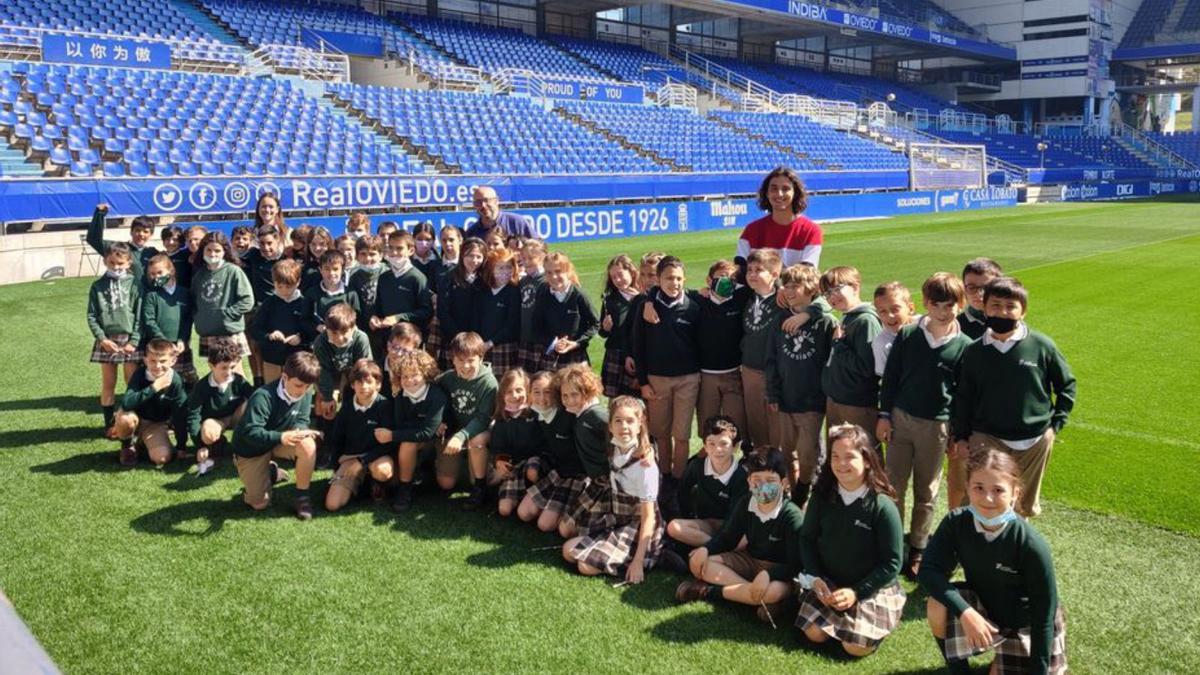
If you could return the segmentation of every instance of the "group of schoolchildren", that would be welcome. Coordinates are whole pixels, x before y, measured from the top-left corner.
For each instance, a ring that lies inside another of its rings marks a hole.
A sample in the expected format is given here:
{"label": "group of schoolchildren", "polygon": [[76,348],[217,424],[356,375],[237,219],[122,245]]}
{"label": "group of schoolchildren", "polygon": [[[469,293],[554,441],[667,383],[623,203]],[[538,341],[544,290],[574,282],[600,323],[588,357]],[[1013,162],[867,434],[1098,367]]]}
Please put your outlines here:
{"label": "group of schoolchildren", "polygon": [[[333,512],[362,496],[407,512],[419,487],[470,490],[464,506],[478,510],[494,499],[498,512],[562,536],[562,557],[583,575],[613,575],[635,584],[656,566],[690,575],[676,590],[677,600],[751,605],[772,625],[791,605],[797,627],[815,644],[832,641],[854,657],[870,654],[899,623],[905,602],[900,573],[926,589],[928,622],[951,671],[966,672],[969,656],[995,649],[998,672],[1062,672],[1066,668],[1064,627],[1048,547],[1026,519],[1038,514],[1041,478],[1054,440],[1073,406],[1075,379],[1052,341],[1024,324],[1028,294],[991,259],[971,260],[961,275],[933,273],[920,288],[925,314],[916,314],[910,291],[897,282],[881,284],[867,303],[855,268],[783,267],[779,250],[763,249],[710,265],[700,290],[689,290],[683,262],[672,255],[616,256],[607,265],[601,303],[589,300],[567,255],[497,228],[478,239],[425,223],[409,231],[356,214],[336,240],[324,228],[287,228],[274,196],[262,196],[252,228],[218,231],[163,229],[163,251],[150,247],[151,222],[135,218],[129,244],[104,241],[105,206],[98,207],[87,240],[103,254],[106,272],[91,288],[87,316],[95,341],[91,361],[101,363],[105,433],[121,442],[120,463],[134,466],[141,450],[155,466],[193,455],[201,474],[231,455],[251,509],[268,508],[274,486],[291,478],[277,460],[294,461],[297,517],[312,519],[311,481],[318,464],[333,469],[323,506]],[[933,514],[946,456],[950,513],[934,531]],[[589,366],[587,347],[593,338],[606,341],[600,376]],[[194,330],[210,372],[198,378],[189,346]],[[903,505],[911,481],[913,506],[906,538]],[[115,398],[117,364],[124,364],[125,394]],[[693,420],[704,448],[689,459]],[[949,581],[961,564],[966,582]]]}

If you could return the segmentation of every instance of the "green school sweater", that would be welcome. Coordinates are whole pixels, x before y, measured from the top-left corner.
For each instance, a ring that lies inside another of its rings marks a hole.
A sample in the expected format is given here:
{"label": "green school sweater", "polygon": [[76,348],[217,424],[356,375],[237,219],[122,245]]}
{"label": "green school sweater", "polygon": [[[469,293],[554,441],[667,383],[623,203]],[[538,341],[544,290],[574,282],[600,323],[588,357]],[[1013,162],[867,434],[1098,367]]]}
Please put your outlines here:
{"label": "green school sweater", "polygon": [[142,302],[142,333],[147,342],[151,339],[164,339],[174,343],[181,341],[185,343],[190,343],[192,327],[191,299],[187,289],[177,284],[172,293],[163,288],[152,288],[145,291]]}
{"label": "green school sweater", "polygon": [[783,507],[777,516],[765,522],[748,511],[752,495],[748,493],[733,504],[719,531],[705,546],[710,555],[733,551],[744,536],[747,541],[746,552],[754,558],[774,563],[768,571],[771,580],[790,582],[801,569],[801,533],[804,515],[798,506],[783,496]]}
{"label": "green school sweater", "polygon": [[169,422],[178,425],[185,419],[187,395],[180,375],[172,371],[171,384],[161,391],[154,391],[153,381],[148,375],[144,366],[140,366],[133,375],[121,400],[119,408],[124,411],[136,413],[141,420],[153,422]]}
{"label": "green school sweater", "polygon": [[331,343],[327,333],[322,333],[313,341],[312,350],[318,361],[321,371],[317,387],[324,400],[330,400],[341,379],[342,373],[351,368],[356,361],[363,358],[373,358],[369,340],[365,332],[355,328],[347,344],[339,347]]}
{"label": "green school sweater", "polygon": [[249,398],[245,413],[235,428],[232,442],[233,454],[244,457],[256,457],[267,453],[281,443],[283,432],[296,429],[307,429],[310,422],[313,395],[311,386],[296,403],[288,403],[278,394],[279,380],[275,380],[254,391]]}
{"label": "green school sweater", "polygon": [[393,403],[381,394],[377,394],[366,410],[357,410],[353,395],[344,401],[335,418],[329,434],[326,439],[336,458],[347,455],[362,455],[361,462],[365,466],[380,457],[388,455],[393,447],[392,443],[379,443],[375,438],[375,430],[380,429],[391,429],[393,425]]}
{"label": "green school sweater", "polygon": [[741,365],[756,370],[764,370],[766,366],[766,357],[769,337],[777,324],[777,319],[785,311],[778,306],[775,291],[767,296],[760,296],[755,293],[748,299],[743,310],[742,319],[743,335],[741,343]]}
{"label": "green school sweater", "polygon": [[985,323],[985,316],[983,312],[968,306],[966,310],[958,315],[957,320],[959,324],[961,331],[972,340],[976,340],[982,337],[987,330]]}
{"label": "green school sweater", "polygon": [[490,367],[483,362],[472,379],[462,379],[453,368],[439,376],[437,383],[444,391],[448,400],[448,429],[453,430],[453,436],[465,441],[489,429],[494,408],[498,385]]}
{"label": "green school sweater", "polygon": [[401,392],[396,395],[393,402],[393,439],[396,444],[403,442],[420,443],[432,442],[437,436],[437,430],[442,423],[447,405],[446,393],[439,386],[431,383],[424,398],[418,402],[414,402]]}
{"label": "green school sweater", "polygon": [[606,316],[612,319],[612,330],[599,329],[599,336],[606,339],[605,350],[624,354],[630,351],[627,344],[631,330],[630,321],[635,317],[629,312],[634,302],[640,296],[636,295],[627,300],[621,293],[615,291],[605,291],[601,301],[601,324]]}
{"label": "green school sweater", "polygon": [[497,345],[516,343],[520,336],[520,290],[514,285],[506,285],[497,292],[489,288],[483,288],[477,293],[475,306],[476,320],[473,325],[474,329],[483,339]]}
{"label": "green school sweater", "polygon": [[[285,300],[273,292],[263,299],[248,330],[249,336],[257,342],[264,362],[276,365],[283,365],[291,354],[305,349],[308,341],[304,339],[304,302],[299,295],[290,300]],[[268,335],[278,329],[284,336],[301,335],[301,341],[299,345],[289,345],[282,342],[268,339]]]}
{"label": "green school sweater", "polygon": [[586,351],[589,340],[599,332],[599,320],[592,302],[579,286],[573,284],[561,302],[555,297],[548,284],[541,288],[535,301],[534,338],[543,353],[555,338],[564,336],[579,343],[577,350]]}
{"label": "green school sweater", "polygon": [[875,408],[878,404],[879,377],[875,374],[875,362],[872,342],[882,329],[877,313],[872,305],[864,303],[844,313],[842,323],[843,336],[833,342],[829,360],[822,377],[822,386],[827,396],[835,402],[844,405]]}
{"label": "green school sweater", "polygon": [[801,552],[805,573],[832,581],[835,588],[851,587],[860,600],[868,598],[881,589],[895,582],[901,565],[903,529],[898,511],[892,499],[869,490],[864,496],[846,506],[834,485],[830,496],[816,494],[809,500],[801,534]]}
{"label": "green school sweater", "polygon": [[251,283],[255,306],[259,305],[274,293],[273,269],[275,264],[285,258],[281,255],[272,260],[265,257],[260,249],[252,248],[242,258],[243,268]]}
{"label": "green school sweater", "polygon": [[379,279],[387,266],[381,263],[374,266],[359,266],[351,274],[346,286],[358,296],[360,308],[357,318],[357,323],[360,329],[368,332],[370,320],[376,314],[378,283]]}
{"label": "green school sweater", "polygon": [[212,270],[206,265],[201,266],[196,272],[192,280],[191,292],[193,300],[193,318],[195,331],[202,337],[217,336],[228,336],[244,332],[244,315],[253,308],[253,291],[249,280],[241,268],[231,263],[226,262],[216,270]]}
{"label": "green school sweater", "polygon": [[928,420],[948,420],[960,360],[963,353],[973,340],[961,332],[939,347],[931,348],[919,322],[902,328],[893,345],[884,370],[880,390],[880,410],[889,413],[896,407],[915,417]]}
{"label": "green school sweater", "polygon": [[[94,213],[86,233],[85,240],[102,258],[106,257],[112,245],[119,242],[104,240],[103,235],[108,212],[97,209]],[[145,283],[144,270],[148,266],[149,260],[160,252],[153,246],[136,247],[131,241],[121,242],[128,245],[131,253],[131,276],[140,286]]]}
{"label": "green school sweater", "polygon": [[254,390],[253,386],[241,375],[234,373],[231,381],[223,391],[211,382],[211,375],[200,379],[193,387],[187,401],[187,433],[197,447],[201,445],[200,432],[203,419],[222,419],[233,414],[242,403],[249,399]]}
{"label": "green school sweater", "polygon": [[955,439],[967,439],[973,431],[983,432],[1004,440],[1021,440],[1036,437],[1052,426],[1056,433],[1063,428],[1074,405],[1076,394],[1076,381],[1065,359],[1050,338],[1030,329],[1028,334],[1005,354],[979,339],[966,347],[960,361],[960,372],[953,401],[952,434]]}
{"label": "green school sweater", "polygon": [[414,266],[409,268],[398,276],[389,268],[379,276],[377,283],[375,315],[381,318],[396,317],[397,321],[413,323],[424,332],[433,312],[432,292],[424,274]]}
{"label": "green school sweater", "polygon": [[609,428],[608,410],[604,405],[597,403],[583,410],[576,418],[574,429],[575,444],[579,459],[587,476],[595,478],[609,475],[610,469],[608,460]]}
{"label": "green school sweater", "polygon": [[320,332],[318,327],[325,324],[328,311],[337,304],[347,303],[356,313],[356,325],[358,322],[358,317],[362,315],[362,310],[360,300],[357,294],[347,286],[341,286],[332,293],[324,289],[322,285],[318,284],[303,294],[304,329],[305,341],[311,342]]}
{"label": "green school sweater", "polygon": [[543,456],[547,464],[562,476],[580,476],[586,473],[577,449],[574,435],[575,431],[576,417],[564,409],[559,408],[549,423],[538,421],[543,433],[545,447]]}
{"label": "green school sweater", "polygon": [[748,493],[747,475],[735,457],[733,473],[725,484],[714,476],[707,476],[704,472],[705,458],[697,455],[692,457],[687,463],[679,484],[678,497],[682,518],[715,519],[723,520],[728,517],[731,506]]}
{"label": "green school sweater", "polygon": [[119,280],[113,279],[106,274],[92,283],[89,293],[86,317],[89,328],[96,340],[102,340],[109,337],[124,334],[130,335],[130,343],[136,346],[140,343],[141,321],[142,286],[133,276],[129,275]]}
{"label": "green school sweater", "polygon": [[920,567],[918,581],[928,594],[956,616],[961,616],[969,606],[950,580],[955,568],[961,564],[965,575],[965,584],[978,595],[990,621],[999,627],[1016,630],[1025,627],[1031,627],[1031,654],[1035,672],[1046,673],[1049,665],[1054,619],[1058,604],[1054,567],[1048,545],[1042,537],[1028,522],[1018,518],[1008,523],[996,539],[990,542],[976,530],[973,516],[966,508],[953,511],[944,518],[930,540]]}
{"label": "green school sweater", "polygon": [[767,402],[777,404],[782,413],[825,412],[826,398],[822,386],[822,375],[831,351],[836,322],[831,315],[813,312],[807,322],[793,334],[784,332],[782,325],[791,315],[782,313],[777,316],[773,329],[768,332],[764,373]]}
{"label": "green school sweater", "polygon": [[514,464],[532,457],[541,455],[544,449],[545,439],[537,415],[531,410],[527,409],[514,417],[507,416],[494,422],[492,428],[489,449],[493,457],[502,454],[510,455]]}
{"label": "green school sweater", "polygon": [[535,304],[540,288],[545,285],[544,272],[540,271],[535,274],[528,274],[519,281],[518,286],[521,296],[521,313],[520,342],[525,343],[535,342],[534,328]]}

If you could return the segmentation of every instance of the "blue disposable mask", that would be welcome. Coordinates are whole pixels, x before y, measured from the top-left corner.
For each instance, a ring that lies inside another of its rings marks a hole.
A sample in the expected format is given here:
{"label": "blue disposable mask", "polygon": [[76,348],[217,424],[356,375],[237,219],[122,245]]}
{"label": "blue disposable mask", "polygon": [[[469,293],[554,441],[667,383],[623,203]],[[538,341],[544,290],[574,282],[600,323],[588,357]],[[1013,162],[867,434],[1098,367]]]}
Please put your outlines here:
{"label": "blue disposable mask", "polygon": [[751,488],[752,493],[759,504],[763,505],[772,503],[776,501],[780,498],[782,491],[782,484],[775,482],[767,482]]}
{"label": "blue disposable mask", "polygon": [[976,521],[982,526],[986,528],[996,528],[1006,524],[1011,521],[1016,519],[1017,515],[1014,510],[1010,507],[1004,512],[997,516],[990,518],[986,518],[978,511],[974,505],[968,505],[967,509],[971,512]]}

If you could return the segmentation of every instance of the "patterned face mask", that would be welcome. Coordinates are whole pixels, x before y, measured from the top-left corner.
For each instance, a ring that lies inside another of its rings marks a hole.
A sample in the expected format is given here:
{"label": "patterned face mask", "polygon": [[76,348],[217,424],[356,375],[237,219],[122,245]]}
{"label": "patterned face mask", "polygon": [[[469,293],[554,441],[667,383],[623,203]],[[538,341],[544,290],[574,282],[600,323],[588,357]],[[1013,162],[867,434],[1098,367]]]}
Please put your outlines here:
{"label": "patterned face mask", "polygon": [[782,488],[782,484],[777,482],[767,482],[751,488],[751,491],[757,502],[762,505],[770,504],[778,500],[781,494]]}

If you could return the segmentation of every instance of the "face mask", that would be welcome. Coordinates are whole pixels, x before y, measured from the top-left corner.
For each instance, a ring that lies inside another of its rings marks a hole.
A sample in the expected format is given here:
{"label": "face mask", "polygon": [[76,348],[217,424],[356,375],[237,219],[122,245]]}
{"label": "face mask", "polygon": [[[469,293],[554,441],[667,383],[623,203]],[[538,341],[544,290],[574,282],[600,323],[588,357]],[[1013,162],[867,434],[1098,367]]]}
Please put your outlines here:
{"label": "face mask", "polygon": [[735,283],[730,277],[719,277],[710,281],[710,288],[713,293],[719,297],[726,298],[731,296],[735,289]]}
{"label": "face mask", "polygon": [[111,269],[106,271],[106,275],[110,278],[116,280],[121,280],[129,276],[129,271],[126,269]]}
{"label": "face mask", "polygon": [[1014,331],[1017,325],[1017,319],[989,316],[985,318],[985,324],[993,333],[1000,334],[1006,334]]}
{"label": "face mask", "polygon": [[224,259],[222,255],[205,255],[204,260],[207,265],[214,267],[218,267],[224,263]]}
{"label": "face mask", "polygon": [[750,489],[759,504],[764,505],[772,503],[778,500],[781,494],[782,483],[764,483]]}
{"label": "face mask", "polygon": [[389,265],[394,268],[403,268],[408,261],[408,259],[403,257],[397,256],[389,256],[385,259]]}
{"label": "face mask", "polygon": [[347,234],[351,240],[356,241],[363,236],[363,232],[353,231],[348,231]]}
{"label": "face mask", "polygon": [[986,528],[995,528],[1003,525],[1017,518],[1015,511],[1010,507],[1004,512],[999,515],[992,518],[986,518],[978,511],[974,505],[968,505],[968,509],[979,524]]}
{"label": "face mask", "polygon": [[505,271],[501,272],[496,272],[494,275],[495,281],[498,286],[502,286],[507,285],[511,281],[512,275],[511,271]]}
{"label": "face mask", "polygon": [[516,415],[526,408],[522,405],[513,405],[505,404],[505,410],[506,414],[512,416]]}
{"label": "face mask", "polygon": [[154,288],[163,288],[167,286],[170,281],[170,275],[164,274],[151,279],[151,283]]}
{"label": "face mask", "polygon": [[432,246],[432,242],[428,241],[418,240],[415,243],[415,249],[418,254],[423,257],[431,250]]}
{"label": "face mask", "polygon": [[263,258],[268,261],[275,261],[279,260],[282,256],[282,252],[277,252],[273,254],[268,254],[264,252],[262,255]]}

